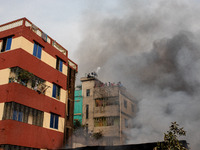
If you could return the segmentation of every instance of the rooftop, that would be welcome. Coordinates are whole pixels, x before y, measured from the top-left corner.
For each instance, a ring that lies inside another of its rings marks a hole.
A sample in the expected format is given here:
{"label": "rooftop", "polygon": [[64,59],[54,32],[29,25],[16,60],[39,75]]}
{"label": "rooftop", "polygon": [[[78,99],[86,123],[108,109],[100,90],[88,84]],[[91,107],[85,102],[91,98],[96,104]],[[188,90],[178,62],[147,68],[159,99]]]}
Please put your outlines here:
{"label": "rooftop", "polygon": [[[12,29],[18,27],[23,26],[27,27],[36,34],[43,39],[43,40],[51,45],[56,49],[62,53],[66,56],[67,56],[67,50],[64,48],[58,43],[53,39],[45,33],[39,28],[26,18],[22,18],[11,22],[5,23],[7,24],[0,25],[0,32],[1,32]],[[77,64],[72,61],[73,60],[68,59],[68,62],[69,66],[77,71],[78,71],[78,69]]]}
{"label": "rooftop", "polygon": [[29,27],[33,32],[39,36],[44,40],[50,44],[58,50],[65,55],[67,55],[67,50],[64,48],[53,39],[50,37],[39,28],[26,18],[22,18],[17,20],[1,25],[0,26],[0,32],[1,32],[11,29],[21,26]]}

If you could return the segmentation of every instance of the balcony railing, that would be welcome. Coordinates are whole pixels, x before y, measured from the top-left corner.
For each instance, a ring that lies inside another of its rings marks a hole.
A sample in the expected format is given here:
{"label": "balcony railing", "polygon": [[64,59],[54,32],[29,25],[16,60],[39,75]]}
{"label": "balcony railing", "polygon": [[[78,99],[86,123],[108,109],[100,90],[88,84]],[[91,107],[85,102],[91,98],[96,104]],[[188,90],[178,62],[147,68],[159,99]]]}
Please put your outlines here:
{"label": "balcony railing", "polygon": [[1,25],[0,26],[0,32],[15,28],[23,25],[24,23],[25,27],[29,27],[31,31],[32,30],[35,33],[45,41],[52,45],[55,48],[66,56],[67,54],[67,50],[65,49],[59,44],[45,33],[31,22],[27,19],[26,18],[23,18],[16,20],[9,23],[8,23]]}
{"label": "balcony railing", "polygon": [[27,87],[38,92],[40,95],[40,93],[45,94],[46,90],[50,87],[46,85],[44,80],[36,76],[29,72],[18,67],[14,67],[10,69],[12,70],[11,71],[9,79],[9,83],[15,82]]}
{"label": "balcony railing", "polygon": [[23,19],[19,20],[18,20],[4,25],[0,26],[0,32],[8,30],[22,25],[23,23]]}
{"label": "balcony railing", "polygon": [[25,20],[25,25],[26,27],[30,27],[31,30],[39,36],[45,41],[52,45],[52,46],[58,50],[66,56],[67,55],[67,51],[59,44],[54,40],[49,37],[49,36],[36,26],[34,24],[27,20]]}
{"label": "balcony railing", "polygon": [[77,65],[78,64],[75,64],[72,60],[68,59],[68,63],[70,67],[71,67],[75,70],[77,71],[78,70]]}

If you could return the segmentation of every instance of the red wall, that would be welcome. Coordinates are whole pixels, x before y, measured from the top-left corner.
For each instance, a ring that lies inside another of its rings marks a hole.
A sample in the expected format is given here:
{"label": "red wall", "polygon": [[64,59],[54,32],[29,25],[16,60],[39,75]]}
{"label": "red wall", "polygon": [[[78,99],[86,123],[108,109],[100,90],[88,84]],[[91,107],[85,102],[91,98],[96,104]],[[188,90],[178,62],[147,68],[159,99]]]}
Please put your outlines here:
{"label": "red wall", "polygon": [[13,120],[2,120],[4,121],[0,121],[0,144],[5,144],[18,145],[28,147],[40,148],[51,149],[59,148],[62,146],[63,142],[63,138],[64,134],[63,133],[47,129],[41,127],[20,122]]}
{"label": "red wall", "polygon": [[47,64],[43,62],[39,59],[23,50],[24,49],[17,49],[15,50],[11,50],[0,54],[0,69],[3,69],[18,66],[21,68],[26,70],[43,79],[52,83],[53,82],[59,85],[64,89],[66,90],[67,82],[67,76]]}
{"label": "red wall", "polygon": [[44,50],[52,56],[56,58],[57,55],[59,57],[66,62],[68,62],[68,53],[66,50],[66,56],[58,50],[55,48],[50,44],[46,42],[39,36],[31,30],[30,31],[30,27],[22,26],[20,26],[9,30],[7,30],[0,32],[0,38],[2,38],[12,35],[14,35],[13,39],[14,38],[21,36],[25,37],[27,39],[31,42],[34,43],[34,41],[35,41],[42,45],[44,47],[43,51]]}
{"label": "red wall", "polygon": [[[44,128],[13,120],[4,120],[0,122],[0,144],[8,144],[39,148],[50,149],[61,147],[63,143],[63,133],[49,129]],[[19,49],[7,51],[7,52],[0,53],[0,69],[15,67],[17,66],[32,73],[42,79],[47,81],[51,83],[55,83],[59,85],[66,90],[67,88],[67,76],[30,54],[23,50],[24,49],[19,48]],[[5,85],[0,85],[0,102],[8,102],[12,101],[46,112],[52,112],[57,114],[61,116],[61,117],[65,117],[65,111],[66,107],[65,104],[54,99],[38,93],[35,91],[21,85],[17,83],[10,83]],[[68,67],[68,52],[66,56],[55,48],[50,44],[46,42],[27,27],[23,26],[25,25],[1,32],[0,33],[0,39],[14,34],[13,38],[17,37],[22,36],[29,40],[31,43],[37,42],[43,46],[43,50],[55,58],[60,57],[65,63]]]}
{"label": "red wall", "polygon": [[57,114],[61,116],[61,117],[65,117],[65,104],[47,96],[46,96],[24,86],[17,83],[8,83],[10,84],[2,85],[0,87],[0,103],[3,102],[9,102],[13,101],[39,110],[46,112],[52,112]]}

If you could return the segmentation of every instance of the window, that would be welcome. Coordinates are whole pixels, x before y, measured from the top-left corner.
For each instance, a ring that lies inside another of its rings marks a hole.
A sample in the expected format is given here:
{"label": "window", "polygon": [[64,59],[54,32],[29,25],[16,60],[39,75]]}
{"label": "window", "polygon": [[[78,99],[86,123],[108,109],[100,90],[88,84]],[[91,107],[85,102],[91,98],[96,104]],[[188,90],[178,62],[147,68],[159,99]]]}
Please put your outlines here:
{"label": "window", "polygon": [[86,92],[86,96],[90,96],[90,89],[87,89]]}
{"label": "window", "polygon": [[24,111],[21,109],[23,109],[22,105],[21,108],[19,104],[15,104],[14,107],[13,114],[12,115],[12,119],[18,121],[22,122],[23,120],[23,115],[24,115],[22,111]]}
{"label": "window", "polygon": [[88,119],[89,115],[89,105],[86,105],[86,119]]}
{"label": "window", "polygon": [[58,124],[59,116],[55,114],[51,113],[50,120],[50,128],[58,129]]}
{"label": "window", "polygon": [[113,116],[111,117],[100,117],[94,118],[94,125],[95,127],[104,126],[114,126],[119,125],[119,117]]}
{"label": "window", "polygon": [[56,85],[57,84],[53,84],[53,86],[52,97],[53,97],[59,100],[60,98],[60,86]]}
{"label": "window", "polygon": [[42,46],[37,43],[34,43],[33,54],[35,56],[40,59],[41,59],[42,47]]}
{"label": "window", "polygon": [[61,72],[62,72],[63,66],[63,61],[59,58],[57,56],[56,65],[56,69],[60,71]]}
{"label": "window", "polygon": [[124,107],[127,108],[127,102],[128,101],[124,100]]}
{"label": "window", "polygon": [[42,111],[31,108],[14,102],[6,102],[4,108],[3,120],[11,119],[14,120],[30,124],[38,126],[42,126],[43,125],[43,121],[44,113]]}
{"label": "window", "polygon": [[1,51],[0,52],[4,52],[5,51],[10,50],[12,41],[12,37],[7,37],[2,39]]}
{"label": "window", "polygon": [[108,98],[99,98],[95,99],[95,106],[98,107],[106,106],[115,105],[119,105],[119,102],[116,97],[108,97],[110,98],[106,97]]}

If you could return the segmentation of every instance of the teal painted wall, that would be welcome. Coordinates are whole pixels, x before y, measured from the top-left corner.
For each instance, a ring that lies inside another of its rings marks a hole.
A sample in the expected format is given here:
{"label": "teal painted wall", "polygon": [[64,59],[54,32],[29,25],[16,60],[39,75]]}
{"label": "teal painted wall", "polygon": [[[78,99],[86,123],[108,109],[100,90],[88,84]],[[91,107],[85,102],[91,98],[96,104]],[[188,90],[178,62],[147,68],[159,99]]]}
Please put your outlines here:
{"label": "teal painted wall", "polygon": [[83,99],[82,94],[82,90],[75,90],[75,96],[74,100],[75,98],[74,109],[74,120],[78,119],[82,125],[82,105]]}

